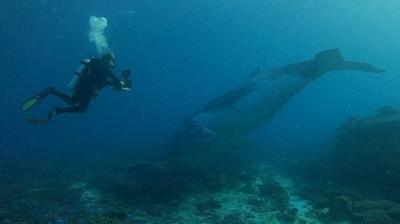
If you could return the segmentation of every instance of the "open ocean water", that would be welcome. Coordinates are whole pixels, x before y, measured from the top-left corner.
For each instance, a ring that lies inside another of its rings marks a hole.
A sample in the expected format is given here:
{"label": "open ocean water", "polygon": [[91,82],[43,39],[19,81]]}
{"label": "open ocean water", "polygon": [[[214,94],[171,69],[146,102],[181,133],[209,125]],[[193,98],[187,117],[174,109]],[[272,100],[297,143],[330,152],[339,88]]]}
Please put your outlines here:
{"label": "open ocean water", "polygon": [[[0,67],[0,217],[0,224],[258,224],[400,224],[400,65],[398,61],[400,53],[400,2],[395,0],[200,0],[113,0],[2,0],[0,10]],[[46,88],[51,87],[74,97],[77,93],[66,87],[84,58],[103,55],[110,52],[115,55],[114,75],[120,80],[122,71],[130,69],[131,91],[121,91],[118,86],[102,88],[100,84],[87,91],[90,102],[85,113],[60,113],[56,106],[63,108],[69,106]],[[56,111],[49,121],[48,113]]]}

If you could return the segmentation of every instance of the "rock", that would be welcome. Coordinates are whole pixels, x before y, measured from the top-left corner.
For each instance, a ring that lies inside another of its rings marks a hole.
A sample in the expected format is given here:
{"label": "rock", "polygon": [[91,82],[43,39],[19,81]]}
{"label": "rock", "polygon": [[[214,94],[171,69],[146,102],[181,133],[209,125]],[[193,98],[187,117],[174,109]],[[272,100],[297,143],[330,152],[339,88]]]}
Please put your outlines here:
{"label": "rock", "polygon": [[399,113],[399,111],[397,111],[394,107],[390,105],[388,105],[381,107],[377,112],[377,116],[381,116],[382,117],[386,116],[395,115],[397,113]]}
{"label": "rock", "polygon": [[395,110],[391,107],[383,107],[375,116],[367,117],[345,124],[335,136],[336,141],[331,158],[330,173],[328,172],[326,176],[341,185],[353,188],[357,188],[365,193],[376,193],[393,200],[400,201],[400,193],[399,189],[400,177],[400,151],[398,150],[400,146],[399,136],[400,132],[400,112]]}
{"label": "rock", "polygon": [[396,207],[391,208],[388,213],[389,216],[394,220],[400,220],[400,206],[396,206]]}
{"label": "rock", "polygon": [[245,224],[247,223],[244,218],[243,218],[241,213],[232,213],[224,216],[223,219],[218,221],[217,224]]}
{"label": "rock", "polygon": [[251,207],[252,211],[258,212],[262,213],[260,212],[265,212],[267,209],[265,201],[262,199],[255,198],[251,198],[247,200],[247,205],[249,205]]}
{"label": "rock", "polygon": [[356,212],[355,217],[359,218],[359,220],[361,224],[394,224],[393,220],[387,214],[384,210],[371,210],[361,213],[357,213]]}
{"label": "rock", "polygon": [[240,192],[251,194],[255,191],[255,189],[252,185],[248,183],[249,184],[247,184],[241,188],[240,187]]}
{"label": "rock", "polygon": [[351,219],[352,211],[352,203],[350,199],[344,196],[334,197],[330,202],[329,209],[329,213],[335,221],[336,220],[340,220],[340,221],[349,219],[350,217]]}
{"label": "rock", "polygon": [[298,224],[310,224],[304,219],[299,219],[298,222]]}
{"label": "rock", "polygon": [[287,209],[289,205],[289,196],[285,189],[278,183],[276,181],[269,179],[265,180],[264,180],[262,185],[260,186],[259,187],[259,193],[261,197],[269,201],[272,201],[275,208],[276,209],[282,211]]}
{"label": "rock", "polygon": [[279,212],[278,218],[284,223],[295,223],[298,217],[297,216],[298,210],[294,208],[280,213]]}
{"label": "rock", "polygon": [[123,211],[111,210],[109,211],[105,211],[103,215],[108,218],[116,220],[123,220],[127,218],[128,217],[127,213]]}
{"label": "rock", "polygon": [[222,207],[219,201],[218,201],[214,199],[210,199],[205,201],[200,202],[195,205],[198,212],[201,214],[209,213]]}
{"label": "rock", "polygon": [[314,207],[319,208],[325,208],[329,207],[329,199],[325,197],[320,197],[316,199],[315,199],[314,203]]}
{"label": "rock", "polygon": [[393,202],[385,200],[379,200],[375,201],[371,200],[363,200],[361,201],[357,201],[353,203],[353,211],[357,213],[358,212],[362,212],[368,210],[381,210],[388,211],[392,209],[392,208],[396,206],[397,205]]}
{"label": "rock", "polygon": [[394,221],[400,220],[400,206],[394,202],[386,200],[375,200],[377,201],[369,200],[364,200],[362,201],[358,201],[353,203],[353,216],[358,219],[360,223],[365,224],[390,224],[395,223]]}

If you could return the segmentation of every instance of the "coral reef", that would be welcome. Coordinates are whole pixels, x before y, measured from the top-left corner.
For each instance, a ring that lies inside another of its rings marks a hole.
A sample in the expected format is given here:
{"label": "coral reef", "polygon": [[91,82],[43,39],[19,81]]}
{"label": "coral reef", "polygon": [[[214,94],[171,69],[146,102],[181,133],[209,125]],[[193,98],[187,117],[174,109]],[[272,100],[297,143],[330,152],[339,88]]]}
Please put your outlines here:
{"label": "coral reef", "polygon": [[304,184],[301,188],[302,196],[312,201],[315,214],[326,223],[337,221],[347,221],[353,223],[367,224],[372,223],[400,223],[400,218],[399,214],[400,190],[400,147],[400,112],[391,107],[387,106],[380,109],[374,116],[363,118],[351,118],[337,130],[334,143],[327,149],[331,152],[323,155],[305,157],[291,164],[291,174],[302,178]]}
{"label": "coral reef", "polygon": [[312,193],[308,192],[308,196],[313,199],[310,201],[314,204],[313,209],[319,220],[320,220],[324,223],[347,222],[357,224],[363,224],[398,223],[400,220],[399,218],[400,204],[387,200],[380,200],[374,199],[366,200],[367,196],[356,193],[346,190],[337,190],[332,191],[328,189],[323,190],[316,190]]}
{"label": "coral reef", "polygon": [[333,181],[368,191],[383,192],[395,200],[400,200],[400,192],[396,189],[400,189],[400,113],[389,107],[385,107],[378,112],[376,116],[360,119],[353,119],[342,126],[337,136],[337,140],[336,145],[333,151],[331,162],[331,176]]}

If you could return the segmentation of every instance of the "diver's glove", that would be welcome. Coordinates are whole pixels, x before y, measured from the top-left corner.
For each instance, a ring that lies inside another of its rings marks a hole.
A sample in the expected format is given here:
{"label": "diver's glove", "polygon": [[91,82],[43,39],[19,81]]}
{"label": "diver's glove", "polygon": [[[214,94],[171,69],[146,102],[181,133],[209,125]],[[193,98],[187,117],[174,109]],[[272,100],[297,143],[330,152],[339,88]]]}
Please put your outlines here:
{"label": "diver's glove", "polygon": [[123,71],[122,71],[120,83],[121,85],[121,90],[128,91],[132,91],[132,83],[129,79],[130,74],[131,76],[131,71],[129,70],[125,70]]}
{"label": "diver's glove", "polygon": [[121,80],[120,82],[121,86],[121,90],[126,91],[132,91],[131,86],[131,85],[130,81],[123,81]]}

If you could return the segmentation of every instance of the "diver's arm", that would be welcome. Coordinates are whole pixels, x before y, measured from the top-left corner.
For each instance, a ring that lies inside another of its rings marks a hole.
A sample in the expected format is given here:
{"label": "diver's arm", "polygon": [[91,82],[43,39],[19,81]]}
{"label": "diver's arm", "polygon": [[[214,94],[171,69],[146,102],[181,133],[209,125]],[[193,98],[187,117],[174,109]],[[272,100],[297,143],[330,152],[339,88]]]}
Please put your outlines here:
{"label": "diver's arm", "polygon": [[111,74],[108,76],[107,83],[107,84],[113,87],[117,90],[122,90],[122,84],[121,82],[115,75]]}
{"label": "diver's arm", "polygon": [[115,88],[116,90],[121,91],[131,91],[131,84],[129,80],[119,79],[115,76],[114,75],[110,75],[108,81],[107,79],[107,84]]}
{"label": "diver's arm", "polygon": [[112,86],[116,89],[122,91],[131,91],[132,84],[130,80],[129,79],[130,74],[130,70],[124,70],[121,75],[121,79],[117,78],[116,76],[111,73],[109,75],[107,80],[107,84]]}

